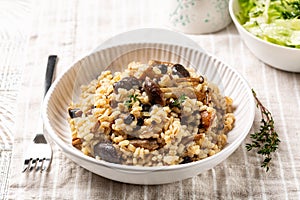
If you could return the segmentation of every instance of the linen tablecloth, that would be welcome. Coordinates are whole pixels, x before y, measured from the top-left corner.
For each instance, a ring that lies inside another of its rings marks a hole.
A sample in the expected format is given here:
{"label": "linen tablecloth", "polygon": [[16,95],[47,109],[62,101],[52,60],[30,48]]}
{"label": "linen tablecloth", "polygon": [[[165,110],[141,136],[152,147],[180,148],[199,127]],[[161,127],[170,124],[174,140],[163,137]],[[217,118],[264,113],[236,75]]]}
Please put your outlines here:
{"label": "linen tablecloth", "polygon": [[[43,88],[45,69],[48,55],[53,54],[58,55],[59,59],[56,72],[56,76],[62,73],[75,61],[90,52],[100,44],[116,34],[139,28],[166,28],[166,3],[158,0],[130,0],[126,1],[118,0],[109,1],[105,0],[54,0],[48,1],[26,0],[17,0],[13,1],[3,0],[0,3],[0,146],[0,199],[300,199],[300,155],[299,151],[300,135],[300,74],[281,71],[273,68],[259,61],[246,47],[233,24],[216,33],[199,35],[185,35],[197,43],[206,51],[234,68],[243,75],[254,89],[261,100],[271,112],[274,118],[276,129],[280,137],[281,141],[278,151],[274,154],[270,171],[266,173],[260,166],[262,158],[254,152],[247,152],[244,145],[250,142],[249,136],[235,152],[225,161],[213,168],[195,177],[174,183],[154,186],[132,185],[112,181],[94,174],[84,169],[65,157],[62,151],[53,142],[53,159],[49,173],[21,173],[23,154],[36,132],[40,106],[43,98]],[[257,110],[253,126],[250,132],[258,131],[260,124],[260,115]]]}

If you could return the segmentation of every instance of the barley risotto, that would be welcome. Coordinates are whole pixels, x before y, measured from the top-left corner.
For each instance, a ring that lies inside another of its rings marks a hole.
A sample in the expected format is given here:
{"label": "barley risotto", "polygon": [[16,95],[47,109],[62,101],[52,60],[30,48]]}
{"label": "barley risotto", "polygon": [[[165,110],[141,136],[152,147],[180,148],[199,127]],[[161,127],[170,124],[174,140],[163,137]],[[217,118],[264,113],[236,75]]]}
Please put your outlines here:
{"label": "barley risotto", "polygon": [[81,86],[81,93],[78,102],[71,102],[69,109],[69,122],[72,133],[72,145],[80,150],[86,155],[109,162],[129,165],[150,166],[158,166],[182,164],[204,159],[217,153],[227,144],[227,133],[233,128],[235,119],[233,113],[232,99],[221,94],[217,86],[209,82],[205,76],[196,74],[194,69],[178,64],[152,60],[147,63],[131,62],[123,72],[103,71],[98,78],[86,85]]}

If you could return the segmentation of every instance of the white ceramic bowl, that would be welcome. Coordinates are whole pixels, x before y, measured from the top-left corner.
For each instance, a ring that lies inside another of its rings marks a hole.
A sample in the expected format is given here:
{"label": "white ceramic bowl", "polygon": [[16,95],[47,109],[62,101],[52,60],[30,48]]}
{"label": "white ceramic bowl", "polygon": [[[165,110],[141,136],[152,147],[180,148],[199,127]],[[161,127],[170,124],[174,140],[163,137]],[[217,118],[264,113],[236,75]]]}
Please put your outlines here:
{"label": "white ceramic bowl", "polygon": [[230,15],[241,37],[252,53],[259,59],[265,63],[276,68],[286,71],[295,72],[300,72],[300,49],[293,48],[277,45],[261,39],[255,36],[246,30],[239,22],[236,16],[240,12],[240,8],[238,0],[229,0],[229,9]]}
{"label": "white ceramic bowl", "polygon": [[[101,176],[117,181],[136,184],[162,184],[177,181],[195,176],[204,171],[212,168],[224,160],[237,149],[248,133],[252,125],[254,119],[255,105],[251,90],[243,77],[236,71],[212,56],[193,48],[164,44],[127,44],[104,49],[87,56],[76,62],[63,74],[55,81],[45,98],[43,109],[43,118],[45,126],[50,137],[63,151],[68,157],[81,166]],[[82,84],[86,84],[97,77],[107,66],[111,66],[110,70],[123,70],[122,68],[132,61],[137,61],[146,62],[151,59],[168,61],[185,65],[195,67],[198,73],[205,75],[212,82],[218,85],[223,93],[233,98],[236,109],[234,113],[236,118],[235,127],[228,135],[228,144],[220,153],[199,161],[185,164],[171,166],[155,167],[127,166],[94,159],[85,155],[71,145],[71,132],[67,120],[68,114],[67,110],[70,102],[74,100],[80,92],[79,87]]]}

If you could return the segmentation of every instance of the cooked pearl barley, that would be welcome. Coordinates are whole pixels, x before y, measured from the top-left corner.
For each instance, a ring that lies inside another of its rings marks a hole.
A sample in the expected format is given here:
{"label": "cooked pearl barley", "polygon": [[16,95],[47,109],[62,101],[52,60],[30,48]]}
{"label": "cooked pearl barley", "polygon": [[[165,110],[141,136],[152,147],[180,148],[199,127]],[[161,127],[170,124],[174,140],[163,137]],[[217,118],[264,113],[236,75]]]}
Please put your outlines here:
{"label": "cooked pearl barley", "polygon": [[[93,147],[99,143],[103,142],[110,145],[117,153],[122,164],[146,166],[158,166],[179,164],[188,157],[192,160],[199,160],[218,153],[227,143],[227,132],[231,130],[234,124],[233,103],[231,98],[222,96],[217,88],[212,84],[208,83],[206,79],[195,73],[194,69],[182,67],[188,72],[190,77],[179,77],[178,71],[172,73],[174,64],[160,61],[152,61],[147,64],[132,61],[123,72],[117,72],[103,71],[98,78],[81,87],[82,92],[77,103],[70,102],[70,109],[79,109],[83,115],[70,118],[69,122],[72,134],[72,141],[75,147],[80,149],[83,153],[89,156],[94,156]],[[163,92],[159,105],[154,103],[152,96],[146,93],[144,88],[144,80],[147,75],[158,87],[151,92]],[[224,128],[220,130],[217,122],[224,122]],[[203,121],[209,125],[203,128]],[[132,80],[130,84],[123,81]],[[143,106],[148,108],[143,111]],[[130,115],[130,120],[125,119]],[[95,159],[101,159],[98,155]],[[116,82],[119,87],[115,87]]]}

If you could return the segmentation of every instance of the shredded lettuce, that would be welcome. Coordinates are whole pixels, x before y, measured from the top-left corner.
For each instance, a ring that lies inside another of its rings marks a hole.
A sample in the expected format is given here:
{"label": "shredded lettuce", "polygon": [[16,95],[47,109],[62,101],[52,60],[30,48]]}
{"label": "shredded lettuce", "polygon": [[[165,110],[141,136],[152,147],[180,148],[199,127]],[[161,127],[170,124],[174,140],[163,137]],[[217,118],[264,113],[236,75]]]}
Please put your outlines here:
{"label": "shredded lettuce", "polygon": [[300,48],[300,0],[239,0],[241,11],[237,16],[240,23],[251,33],[260,38],[273,43],[284,46],[295,48]]}

